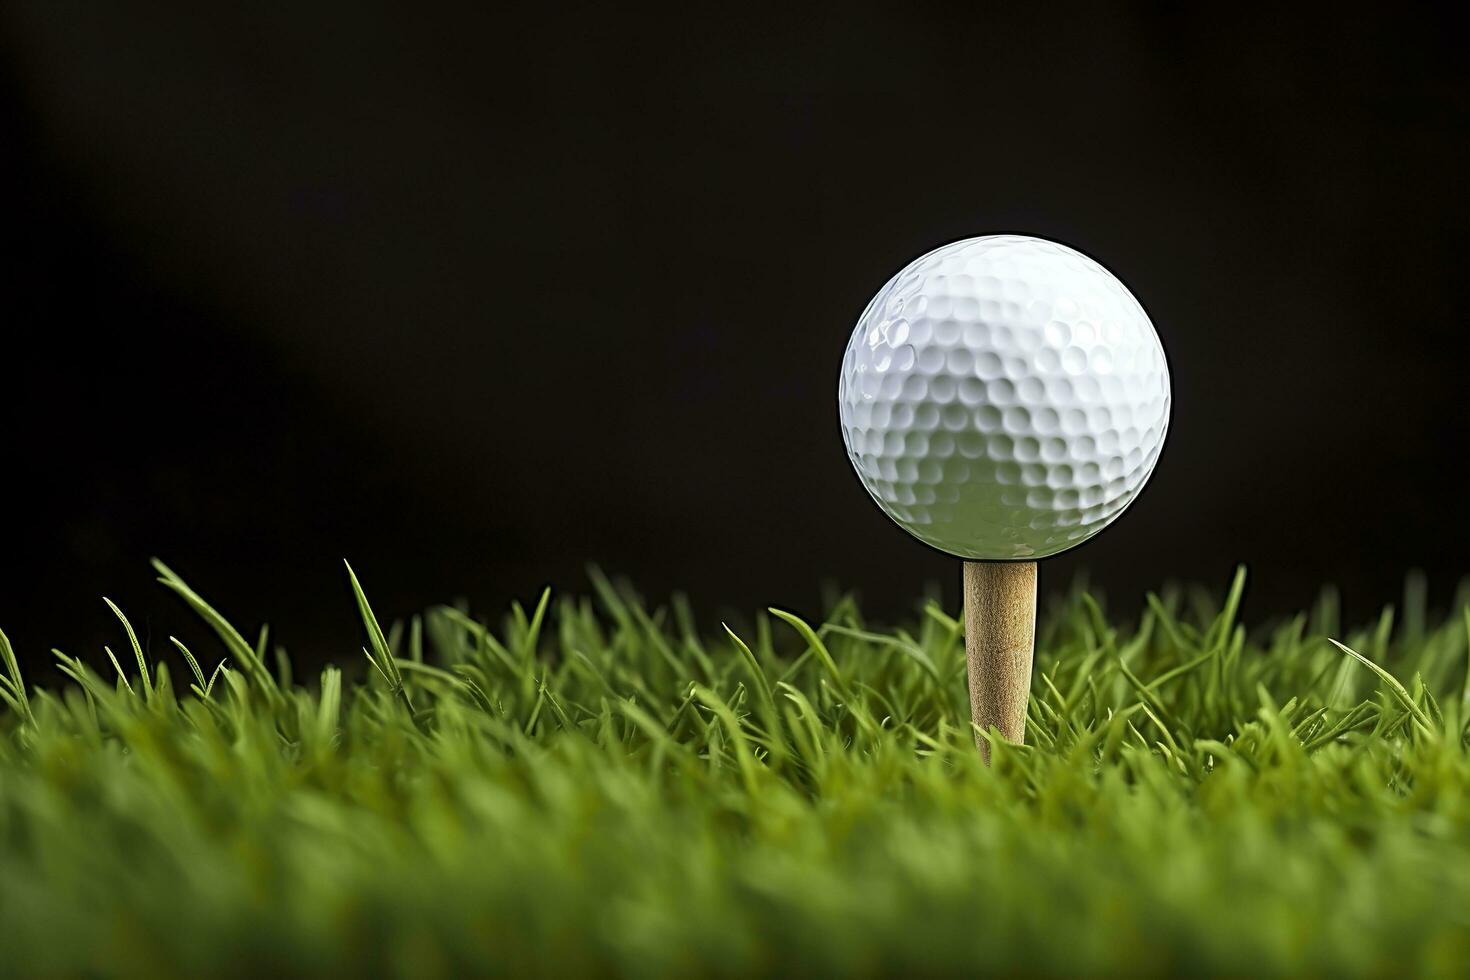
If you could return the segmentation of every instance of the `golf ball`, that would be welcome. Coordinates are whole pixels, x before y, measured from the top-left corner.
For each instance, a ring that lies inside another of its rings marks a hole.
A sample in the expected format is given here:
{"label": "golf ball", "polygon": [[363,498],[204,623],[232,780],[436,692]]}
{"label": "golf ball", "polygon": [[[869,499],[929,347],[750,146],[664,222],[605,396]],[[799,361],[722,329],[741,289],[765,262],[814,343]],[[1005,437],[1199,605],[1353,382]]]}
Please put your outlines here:
{"label": "golf ball", "polygon": [[1113,521],[1138,494],[1154,467],[1167,431],[1171,398],[1167,365],[1157,333],[1139,302],[1119,280],[1094,260],[1066,246],[1033,237],[997,234],[950,243],[912,261],[877,292],[857,322],[844,356],[838,390],[841,427],[848,454],[865,489],[892,519],[923,542],[965,559],[1034,559],[1056,554],[1083,542]]}

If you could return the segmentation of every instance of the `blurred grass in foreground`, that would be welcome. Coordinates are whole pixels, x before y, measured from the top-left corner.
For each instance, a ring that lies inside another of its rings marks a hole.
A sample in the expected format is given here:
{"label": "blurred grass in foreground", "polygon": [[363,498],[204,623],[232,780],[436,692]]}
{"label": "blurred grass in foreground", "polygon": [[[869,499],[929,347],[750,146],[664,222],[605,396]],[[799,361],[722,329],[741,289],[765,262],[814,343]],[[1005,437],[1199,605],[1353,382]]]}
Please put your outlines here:
{"label": "blurred grass in foreground", "polygon": [[968,725],[962,637],[953,611],[929,606],[895,631],[870,628],[850,599],[837,602],[821,626],[775,611],[740,632],[698,632],[683,604],[650,611],[625,587],[595,576],[596,597],[545,597],[490,629],[460,609],[440,608],[383,632],[359,589],[369,680],[348,685],[332,666],[303,684],[284,655],[245,638],[162,564],[159,579],[213,626],[223,650],[142,650],[122,613],[108,676],[58,653],[63,678],[22,678],[7,642],[0,649],[0,973],[201,974],[597,974],[900,973],[1401,975],[1460,973],[1470,961],[1470,757],[1466,750],[1468,608],[1431,623],[1413,579],[1400,615],[1344,632],[1331,600],[1267,633],[1236,623],[1243,574],[1222,599],[1179,590],[1151,597],[1140,622],[1114,622],[1079,592],[1043,611],[1026,747],[999,746],[994,769],[980,767]]}

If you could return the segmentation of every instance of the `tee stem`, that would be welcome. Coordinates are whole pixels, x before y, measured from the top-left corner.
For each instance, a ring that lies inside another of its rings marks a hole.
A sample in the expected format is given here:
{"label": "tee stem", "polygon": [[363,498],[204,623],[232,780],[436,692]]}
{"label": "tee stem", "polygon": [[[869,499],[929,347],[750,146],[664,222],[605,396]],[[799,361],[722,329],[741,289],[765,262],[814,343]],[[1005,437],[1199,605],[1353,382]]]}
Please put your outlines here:
{"label": "tee stem", "polygon": [[983,762],[989,766],[991,755],[988,733],[993,726],[1008,742],[1023,743],[1032,669],[1037,591],[1037,566],[1035,562],[965,562],[963,572],[964,623],[972,720],[977,727],[976,740]]}

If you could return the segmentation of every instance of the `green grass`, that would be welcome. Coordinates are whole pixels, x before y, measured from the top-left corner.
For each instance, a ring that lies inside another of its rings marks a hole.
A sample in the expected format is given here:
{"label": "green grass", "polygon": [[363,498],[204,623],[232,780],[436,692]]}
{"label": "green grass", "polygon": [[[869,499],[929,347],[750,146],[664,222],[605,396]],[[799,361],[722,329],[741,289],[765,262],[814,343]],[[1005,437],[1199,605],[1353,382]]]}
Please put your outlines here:
{"label": "green grass", "polygon": [[1329,592],[1313,611],[1272,628],[1248,630],[1237,619],[1244,576],[1221,599],[1182,589],[1150,597],[1141,621],[1120,622],[1079,591],[1043,610],[1026,747],[998,745],[993,769],[980,766],[968,722],[962,638],[954,611],[926,605],[897,629],[870,626],[850,599],[836,601],[821,625],[772,610],[734,631],[696,628],[683,602],[654,610],[598,575],[594,597],[543,597],[488,629],[468,612],[442,607],[384,631],[353,576],[367,662],[298,679],[264,637],[253,643],[161,564],[159,579],[219,635],[217,649],[143,649],[119,608],[118,646],[93,662],[57,654],[58,675],[22,678],[7,641],[0,646],[0,973],[192,975],[367,972],[431,977],[458,973],[691,975],[896,973],[1426,975],[1463,972],[1470,961],[1470,776],[1466,606],[1439,623],[1425,616],[1422,581],[1411,579],[1404,603],[1365,629],[1343,629]]}

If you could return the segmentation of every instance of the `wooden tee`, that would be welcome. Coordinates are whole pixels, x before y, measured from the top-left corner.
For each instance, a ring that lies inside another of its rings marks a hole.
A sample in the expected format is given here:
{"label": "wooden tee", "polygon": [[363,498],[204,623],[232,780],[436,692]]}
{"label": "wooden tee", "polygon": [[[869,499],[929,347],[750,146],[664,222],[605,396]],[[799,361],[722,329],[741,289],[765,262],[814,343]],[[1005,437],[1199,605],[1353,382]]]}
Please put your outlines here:
{"label": "wooden tee", "polygon": [[977,728],[976,742],[985,764],[990,764],[990,742],[980,734],[993,727],[1010,742],[1023,743],[1032,669],[1037,591],[1037,566],[1035,562],[965,562],[963,574],[964,625],[972,719]]}

